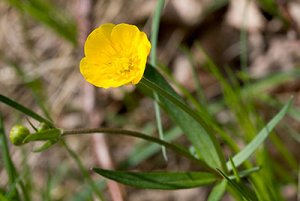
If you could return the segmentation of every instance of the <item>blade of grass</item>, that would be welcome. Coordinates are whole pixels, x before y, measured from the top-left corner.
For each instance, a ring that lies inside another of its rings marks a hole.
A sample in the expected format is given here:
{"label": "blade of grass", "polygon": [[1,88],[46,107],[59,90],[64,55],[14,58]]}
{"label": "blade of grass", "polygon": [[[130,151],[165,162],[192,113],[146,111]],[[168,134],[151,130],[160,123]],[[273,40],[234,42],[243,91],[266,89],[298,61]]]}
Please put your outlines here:
{"label": "blade of grass", "polygon": [[[292,100],[291,98],[288,102],[275,117],[273,117],[271,121],[265,126],[249,144],[242,150],[232,158],[233,161],[237,168],[240,165],[251,156],[254,152],[264,141],[268,136],[273,129],[280,121],[285,115],[287,113],[290,106],[292,102]],[[227,161],[227,167],[230,171],[233,168],[229,161],[228,163]]]}
{"label": "blade of grass", "polygon": [[0,94],[0,102],[1,102],[27,115],[40,122],[42,122],[46,123],[49,127],[53,127],[53,126],[52,122],[39,115],[28,108],[27,108],[13,100],[5,96]]}
{"label": "blade of grass", "polygon": [[1,111],[0,113],[0,146],[2,150],[1,153],[2,153],[2,157],[4,161],[4,165],[7,172],[9,178],[9,182],[10,188],[14,189],[13,190],[12,195],[17,197],[13,197],[15,198],[20,196],[19,195],[16,189],[16,185],[19,184],[23,193],[24,197],[23,196],[24,201],[29,201],[31,200],[26,188],[22,181],[19,177],[15,167],[12,161],[10,156],[9,151],[8,145],[5,133],[3,117]]}
{"label": "blade of grass", "polygon": [[[9,191],[11,191],[12,186],[16,186],[15,185],[17,178],[16,170],[14,165],[11,159],[8,146],[7,139],[5,133],[3,117],[1,111],[0,114],[0,141],[1,153],[4,165],[4,167],[7,173],[8,177],[9,189],[10,187]],[[17,196],[18,198],[18,193],[16,188],[14,188],[13,193],[12,191],[13,196]]]}
{"label": "blade of grass", "polygon": [[[243,178],[248,176],[252,174],[253,173],[258,172],[261,168],[258,166],[254,167],[249,169],[243,170],[239,172],[237,172],[238,176],[238,177]],[[236,175],[229,175],[228,177],[231,179],[235,179],[237,178]]]}
{"label": "blade of grass", "polygon": [[248,201],[258,201],[258,200],[254,192],[250,189],[241,183],[238,184],[236,181],[232,180],[227,176],[220,170],[218,168],[219,173],[228,181],[228,183]]}
{"label": "blade of grass", "polygon": [[207,201],[220,201],[222,198],[226,190],[227,183],[226,179],[223,179],[220,183],[216,184],[210,193],[207,199]]}
{"label": "blade of grass", "polygon": [[[152,22],[151,39],[151,47],[150,58],[150,62],[152,66],[156,67],[157,58],[156,57],[156,53],[158,38],[159,26],[160,22],[160,18],[165,2],[164,0],[158,0],[155,10]],[[158,106],[159,98],[156,92],[154,91],[153,93],[155,101],[154,102],[155,113],[157,125],[159,136],[163,141],[164,137],[162,122],[159,105]],[[162,152],[165,160],[167,161],[167,157],[166,148],[162,146]]]}
{"label": "blade of grass", "polygon": [[238,173],[238,171],[231,157],[230,156],[229,160],[232,167],[235,178],[238,184],[241,180],[241,179]]}

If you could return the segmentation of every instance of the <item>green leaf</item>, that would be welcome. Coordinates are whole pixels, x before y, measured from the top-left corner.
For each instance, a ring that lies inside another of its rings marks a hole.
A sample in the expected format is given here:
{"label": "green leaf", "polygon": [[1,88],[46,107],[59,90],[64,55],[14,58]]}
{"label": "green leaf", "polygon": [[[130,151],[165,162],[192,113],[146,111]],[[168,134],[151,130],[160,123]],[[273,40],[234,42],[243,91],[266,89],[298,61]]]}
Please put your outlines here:
{"label": "green leaf", "polygon": [[2,114],[0,111],[0,140],[1,156],[2,160],[3,158],[4,167],[7,173],[8,176],[9,190],[15,191],[11,194],[18,195],[18,193],[16,189],[12,190],[12,189],[16,182],[18,176],[14,165],[11,158],[9,151],[8,143],[7,142],[7,138],[5,133],[3,117],[2,118]]}
{"label": "green leaf", "polygon": [[215,186],[214,187],[210,193],[208,197],[207,201],[217,201],[221,200],[225,192],[227,184],[227,180],[225,179],[222,180],[222,181]]}
{"label": "green leaf", "polygon": [[107,178],[114,180],[123,184],[129,185],[137,188],[152,189],[172,190],[179,189],[195,188],[196,187],[208,185],[216,181],[216,177],[212,174],[204,172],[144,172],[139,172],[117,171],[108,170],[97,168],[93,168],[93,171]]}
{"label": "green leaf", "polygon": [[55,140],[50,140],[44,143],[44,144],[37,148],[34,148],[33,152],[37,152],[36,153],[44,151],[48,149],[54,145],[54,143],[55,145],[57,141]]}
{"label": "green leaf", "polygon": [[[264,141],[266,139],[273,129],[280,121],[285,115],[287,113],[290,106],[292,102],[292,100],[291,98],[288,102],[281,110],[258,134],[244,149],[235,155],[232,159],[232,160],[237,168],[240,165],[252,155],[255,151]],[[227,162],[227,167],[230,171],[233,168],[230,162],[231,161]]]}
{"label": "green leaf", "polygon": [[30,195],[29,197],[28,191],[24,186],[24,185],[17,172],[12,160],[10,156],[7,140],[5,133],[4,124],[2,114],[0,111],[0,145],[3,161],[4,159],[4,165],[8,175],[9,185],[9,197],[12,197],[14,201],[15,200],[19,200],[19,194],[16,185],[19,184],[23,194],[24,201],[29,201],[30,199]]}
{"label": "green leaf", "polygon": [[11,201],[11,200],[7,198],[1,193],[0,194],[0,200],[3,201]]}
{"label": "green leaf", "polygon": [[238,173],[238,171],[231,157],[230,156],[229,160],[232,167],[233,172],[236,180],[238,182],[240,182],[240,178],[241,179]]}
{"label": "green leaf", "polygon": [[45,131],[37,132],[27,136],[24,140],[24,143],[27,143],[31,141],[39,141],[54,140],[54,141],[58,140],[62,132],[60,129],[59,129],[53,128],[55,129],[50,129]]}
{"label": "green leaf", "polygon": [[218,168],[219,173],[223,176],[234,189],[238,192],[248,201],[258,201],[258,200],[255,193],[254,193],[252,189],[248,188],[247,186],[242,183],[238,183],[234,180],[232,180],[227,176],[220,170]]}
{"label": "green leaf", "polygon": [[[238,173],[238,174],[240,178],[244,178],[255,172],[257,172],[261,169],[260,166],[256,166],[256,167],[251,168],[244,170],[243,170],[239,172]],[[229,179],[236,179],[236,175],[231,175],[227,177],[231,178]]]}
{"label": "green leaf", "polygon": [[27,115],[40,122],[42,122],[46,123],[49,127],[53,127],[53,126],[52,122],[44,118],[38,114],[34,112],[28,108],[27,108],[13,100],[5,96],[0,94],[0,102],[1,102],[23,113]]}
{"label": "green leaf", "polygon": [[194,111],[186,105],[181,98],[171,87],[161,75],[151,66],[147,64],[147,66],[144,76],[139,85],[139,86],[148,90],[155,91],[159,96],[159,102],[162,108],[169,114],[171,119],[178,124],[186,135],[195,148],[199,156],[210,166],[214,168],[219,167],[223,169],[227,167],[223,167],[224,157],[222,153],[219,145],[213,135],[209,133],[209,128],[199,114]]}

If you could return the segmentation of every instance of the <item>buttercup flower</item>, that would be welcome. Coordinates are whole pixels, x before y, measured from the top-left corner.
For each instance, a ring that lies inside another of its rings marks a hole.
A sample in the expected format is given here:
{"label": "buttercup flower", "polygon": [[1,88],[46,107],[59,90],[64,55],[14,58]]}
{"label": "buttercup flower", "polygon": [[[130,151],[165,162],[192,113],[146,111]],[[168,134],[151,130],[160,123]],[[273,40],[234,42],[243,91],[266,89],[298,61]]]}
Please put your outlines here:
{"label": "buttercup flower", "polygon": [[145,69],[147,57],[150,51],[151,45],[145,33],[140,31],[136,26],[122,23],[117,25],[109,23],[108,24],[104,24],[94,30],[87,38],[84,48],[85,57],[80,61],[80,72],[88,82],[98,87],[108,88],[111,87],[118,87],[127,84],[137,84],[141,79]]}

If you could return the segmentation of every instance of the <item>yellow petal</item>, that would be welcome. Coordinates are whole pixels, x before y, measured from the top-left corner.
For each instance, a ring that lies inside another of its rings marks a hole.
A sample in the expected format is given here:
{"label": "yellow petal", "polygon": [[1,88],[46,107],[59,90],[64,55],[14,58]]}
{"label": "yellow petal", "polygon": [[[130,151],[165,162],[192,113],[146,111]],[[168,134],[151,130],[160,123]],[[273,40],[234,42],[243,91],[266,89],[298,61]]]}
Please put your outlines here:
{"label": "yellow petal", "polygon": [[115,51],[111,45],[110,36],[112,30],[115,25],[113,24],[104,24],[94,30],[88,37],[85,43],[84,52],[85,52],[85,56],[89,58],[90,61],[98,62],[100,60],[107,59],[105,60],[110,59],[111,55],[115,54]]}
{"label": "yellow petal", "polygon": [[151,44],[147,37],[147,36],[144,32],[140,32],[140,40],[139,45],[140,43],[139,47],[139,51],[140,51],[144,50],[146,54],[146,58],[147,57],[149,53],[151,48]]}
{"label": "yellow petal", "polygon": [[148,53],[144,52],[139,52],[139,56],[138,54],[139,61],[136,63],[138,70],[138,71],[135,77],[131,82],[133,83],[131,84],[136,84],[140,81],[143,76],[146,66],[147,57]]}
{"label": "yellow petal", "polygon": [[92,63],[85,57],[81,60],[80,65],[80,71],[84,78],[90,83],[98,87],[108,88],[109,86],[106,84],[109,82],[109,78],[106,74],[105,76],[105,68],[103,65],[95,64]]}
{"label": "yellow petal", "polygon": [[113,87],[119,87],[123,85],[128,84],[132,79],[133,81],[133,76],[123,77],[119,74],[114,71],[114,68],[111,68],[111,66],[102,63],[96,64],[92,63],[88,58],[85,57],[81,60],[80,65],[80,71],[83,76],[86,80],[88,82],[98,87],[106,88]]}
{"label": "yellow petal", "polygon": [[136,48],[138,45],[138,44],[140,37],[140,32],[138,28],[136,26],[122,23],[123,24],[119,24],[114,27],[111,33],[111,39],[114,46],[117,50],[122,51],[126,51],[130,52],[131,50]]}

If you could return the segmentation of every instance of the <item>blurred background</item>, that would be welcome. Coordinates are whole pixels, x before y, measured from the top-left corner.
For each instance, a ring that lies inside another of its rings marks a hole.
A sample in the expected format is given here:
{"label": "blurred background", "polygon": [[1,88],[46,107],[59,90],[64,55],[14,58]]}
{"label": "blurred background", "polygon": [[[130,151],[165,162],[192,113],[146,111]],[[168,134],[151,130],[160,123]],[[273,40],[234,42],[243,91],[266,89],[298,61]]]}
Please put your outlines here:
{"label": "blurred background", "polygon": [[[0,93],[11,98],[39,113],[50,116],[58,127],[69,129],[92,127],[110,127],[137,130],[157,136],[153,101],[136,90],[135,86],[127,86],[116,89],[96,89],[86,83],[79,71],[79,62],[83,55],[83,46],[86,36],[93,29],[104,23],[128,23],[136,25],[150,37],[152,16],[156,5],[156,0],[50,0],[1,0],[0,8]],[[299,107],[299,73],[295,74],[300,62],[300,2],[296,0],[258,0],[254,1],[240,0],[167,0],[161,20],[158,45],[158,64],[174,81],[174,87],[183,86],[193,95],[197,96],[197,85],[194,78],[199,80],[207,101],[212,104],[223,98],[222,86],[216,78],[204,68],[207,59],[201,50],[202,48],[229,81],[232,74],[242,87],[245,80],[261,80],[271,75],[291,73],[291,75],[268,82],[261,92],[252,96],[257,113],[268,121],[279,109],[262,97],[267,93],[276,103],[286,101],[290,96],[294,96],[294,105]],[[53,200],[90,200],[91,192],[78,168],[66,150],[59,144],[42,153],[32,153],[32,144],[19,147],[10,146],[11,156],[17,168],[25,179],[33,200]],[[159,148],[152,148],[137,139],[125,137],[90,137],[68,137],[66,142],[78,155],[87,169],[98,166],[134,170],[195,170],[194,165],[168,151],[169,161],[165,162]],[[152,200],[159,201],[205,200],[210,188],[204,188],[175,191],[139,190],[122,186],[125,200],[140,201]],[[299,142],[285,132],[280,132],[280,140],[284,144],[291,164],[299,164]],[[0,109],[4,116],[6,132],[16,123],[28,124],[24,116],[0,103]],[[214,114],[221,124],[230,126],[228,130],[234,132],[238,131],[235,119],[226,106],[221,106]],[[182,134],[163,113],[163,122],[164,130],[179,142],[190,146]],[[287,200],[296,200],[297,189],[294,182],[282,181],[281,192]],[[288,172],[290,167],[278,152],[270,146],[270,153],[274,159],[283,164],[283,168]],[[287,127],[293,127],[294,132],[299,133],[299,123],[291,118],[286,118],[285,123]],[[4,188],[7,183],[7,175],[0,162],[0,187]],[[110,197],[100,176],[92,174],[93,179],[100,181],[99,187]],[[101,159],[105,150],[109,151],[110,159],[106,161]],[[243,145],[243,136],[235,139]],[[144,155],[135,156],[142,150]],[[229,151],[224,144],[224,153]],[[223,200],[232,200],[228,195]],[[33,119],[32,124],[38,124]]]}

